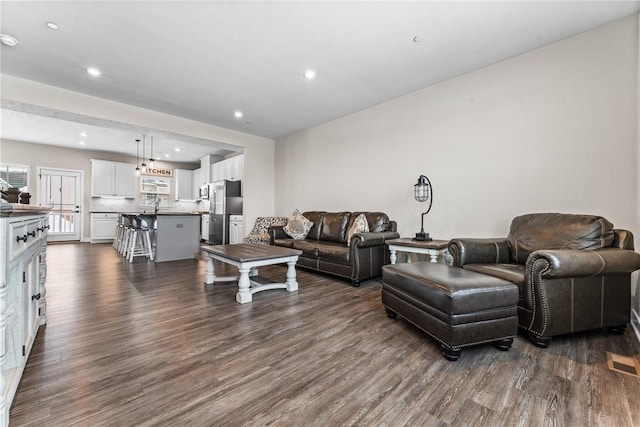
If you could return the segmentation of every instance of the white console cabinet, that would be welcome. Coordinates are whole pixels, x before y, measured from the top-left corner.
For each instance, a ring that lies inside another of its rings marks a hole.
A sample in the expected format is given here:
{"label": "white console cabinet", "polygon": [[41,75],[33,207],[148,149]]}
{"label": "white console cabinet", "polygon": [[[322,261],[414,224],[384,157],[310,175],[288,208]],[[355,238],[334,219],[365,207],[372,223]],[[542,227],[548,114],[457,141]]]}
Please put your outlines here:
{"label": "white console cabinet", "polygon": [[9,412],[23,372],[39,327],[46,323],[45,283],[46,277],[46,246],[48,230],[48,213],[35,206],[13,208],[7,203],[0,205],[0,273],[2,280],[0,293],[0,426],[7,426],[9,422]]}

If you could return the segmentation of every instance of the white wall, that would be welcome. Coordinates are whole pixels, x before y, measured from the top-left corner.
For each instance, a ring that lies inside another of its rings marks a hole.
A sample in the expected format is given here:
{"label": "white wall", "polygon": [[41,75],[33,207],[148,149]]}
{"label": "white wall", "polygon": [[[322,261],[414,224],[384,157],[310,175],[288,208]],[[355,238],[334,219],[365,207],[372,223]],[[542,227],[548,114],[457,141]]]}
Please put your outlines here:
{"label": "white wall", "polygon": [[409,237],[420,229],[420,212],[425,208],[413,199],[413,186],[421,173],[427,175],[433,184],[435,193],[432,211],[425,217],[425,228],[434,238],[506,236],[511,219],[518,214],[541,211],[600,214],[608,218],[618,227],[632,229],[638,236],[638,157],[637,150],[638,23],[635,16],[602,27],[365,110],[286,137],[276,141],[276,214],[287,215],[293,210],[377,210],[386,212],[397,221],[400,234]]}
{"label": "white wall", "polygon": [[257,216],[273,215],[274,209],[274,141],[269,139],[185,119],[91,96],[2,74],[1,79],[1,90],[3,99],[125,123],[155,129],[181,134],[244,147],[245,164],[243,185],[245,228],[249,232]]}

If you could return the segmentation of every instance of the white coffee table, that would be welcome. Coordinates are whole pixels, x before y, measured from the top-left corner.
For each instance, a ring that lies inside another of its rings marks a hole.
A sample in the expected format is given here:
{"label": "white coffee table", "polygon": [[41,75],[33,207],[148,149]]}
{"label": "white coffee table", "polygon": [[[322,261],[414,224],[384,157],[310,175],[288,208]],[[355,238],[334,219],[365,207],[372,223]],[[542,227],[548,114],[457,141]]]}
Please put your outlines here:
{"label": "white coffee table", "polygon": [[[231,245],[205,245],[201,247],[207,258],[207,263],[205,277],[205,284],[212,285],[217,281],[226,281],[238,279],[238,291],[236,295],[236,301],[241,304],[252,302],[252,295],[257,292],[273,289],[285,289],[290,292],[297,291],[298,287],[296,276],[295,265],[302,251],[294,249],[268,245],[252,244],[233,244]],[[276,264],[284,263],[288,265],[285,283],[260,283],[249,278],[257,274],[257,267]],[[215,276],[214,259],[237,267],[240,274],[239,278],[235,276]]]}

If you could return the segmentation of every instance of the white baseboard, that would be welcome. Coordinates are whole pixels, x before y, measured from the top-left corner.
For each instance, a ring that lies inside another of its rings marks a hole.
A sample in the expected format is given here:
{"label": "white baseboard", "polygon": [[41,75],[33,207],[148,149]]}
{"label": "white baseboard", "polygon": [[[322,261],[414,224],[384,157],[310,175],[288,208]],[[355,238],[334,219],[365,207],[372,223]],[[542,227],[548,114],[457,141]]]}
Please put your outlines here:
{"label": "white baseboard", "polygon": [[632,308],[631,313],[631,324],[635,332],[637,340],[640,342],[640,316],[636,310]]}

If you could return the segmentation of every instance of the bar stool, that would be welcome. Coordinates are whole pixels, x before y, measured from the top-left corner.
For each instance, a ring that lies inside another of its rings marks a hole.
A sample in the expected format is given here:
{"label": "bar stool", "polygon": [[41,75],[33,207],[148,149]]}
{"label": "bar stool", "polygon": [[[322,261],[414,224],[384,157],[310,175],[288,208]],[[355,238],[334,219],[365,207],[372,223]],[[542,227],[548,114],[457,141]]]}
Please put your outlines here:
{"label": "bar stool", "polygon": [[135,227],[130,227],[128,231],[128,248],[125,255],[129,260],[129,262],[133,262],[133,257],[140,256],[148,257],[150,261],[154,260],[152,244],[151,243],[151,230],[147,228]]}

